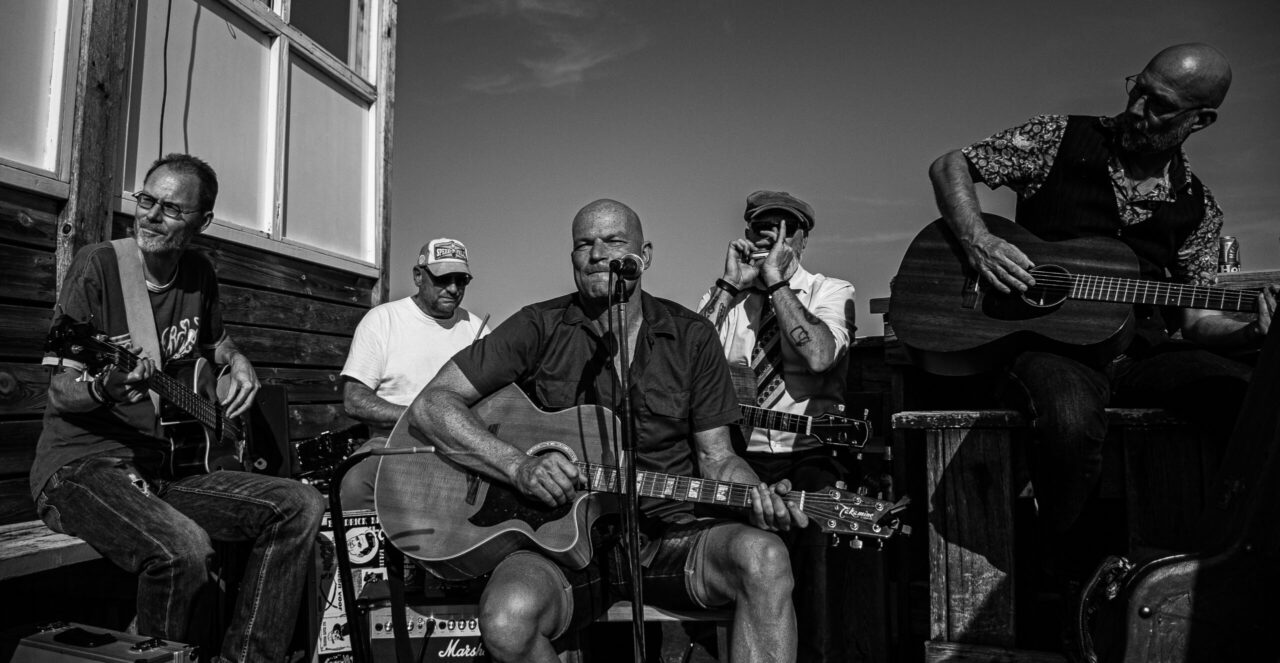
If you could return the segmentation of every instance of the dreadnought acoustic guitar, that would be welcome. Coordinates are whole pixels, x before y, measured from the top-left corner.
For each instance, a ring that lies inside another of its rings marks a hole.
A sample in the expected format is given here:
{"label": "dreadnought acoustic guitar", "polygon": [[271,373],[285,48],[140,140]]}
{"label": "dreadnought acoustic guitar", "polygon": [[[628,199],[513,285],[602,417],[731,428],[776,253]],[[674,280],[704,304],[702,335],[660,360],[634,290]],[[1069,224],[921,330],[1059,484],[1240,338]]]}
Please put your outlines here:
{"label": "dreadnought acoustic guitar", "polygon": [[[580,406],[556,412],[539,411],[519,388],[510,384],[478,403],[472,410],[496,436],[531,455],[560,452],[574,462],[585,479],[574,502],[554,508],[526,498],[504,483],[494,483],[437,452],[381,457],[375,488],[376,509],[388,541],[443,579],[458,580],[479,576],[489,571],[511,551],[532,548],[567,566],[580,569],[589,562],[592,550],[590,538],[591,523],[605,514],[617,512],[621,473],[613,459],[611,439],[615,418],[611,411],[601,406]],[[893,503],[833,488],[814,492],[792,491],[783,499],[798,506],[824,531],[884,540],[900,527],[896,515],[908,501]],[[638,496],[747,508],[751,505],[751,485],[642,471],[636,472]],[[403,415],[387,441],[388,449],[431,445]]]}
{"label": "dreadnought acoustic guitar", "polygon": [[917,363],[927,370],[944,375],[966,375],[989,369],[1012,352],[1033,346],[1096,359],[1112,358],[1124,349],[1132,336],[1133,304],[1246,312],[1256,312],[1256,290],[1187,285],[1139,279],[1138,260],[1126,244],[1110,237],[1092,237],[1047,243],[1010,220],[991,214],[983,214],[990,231],[1021,249],[1036,266],[1030,271],[1037,284],[1024,293],[1003,294],[991,287],[969,266],[963,249],[943,219],[926,226],[909,245],[892,285],[888,320],[897,336]]}
{"label": "dreadnought acoustic guitar", "polygon": [[[174,361],[166,365],[163,372],[155,372],[147,386],[161,397],[160,427],[170,446],[166,455],[168,469],[174,478],[224,469],[243,470],[249,431],[240,419],[227,418],[220,404],[219,395],[225,392],[225,375],[215,379],[210,365],[203,357],[191,361]],[[91,373],[116,367],[125,372],[133,371],[140,357],[126,348],[108,340],[89,323],[64,319],[50,331],[45,350],[83,363]]]}

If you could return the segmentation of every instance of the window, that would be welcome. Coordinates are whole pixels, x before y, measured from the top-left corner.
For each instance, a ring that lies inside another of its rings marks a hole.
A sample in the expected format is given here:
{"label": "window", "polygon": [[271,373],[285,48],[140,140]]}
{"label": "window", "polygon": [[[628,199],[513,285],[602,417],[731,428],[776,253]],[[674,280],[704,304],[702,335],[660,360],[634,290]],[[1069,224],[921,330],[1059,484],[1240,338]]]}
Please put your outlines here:
{"label": "window", "polygon": [[5,164],[65,181],[66,177],[61,168],[66,132],[72,104],[63,104],[64,97],[68,96],[75,72],[74,66],[67,72],[73,40],[68,37],[78,24],[79,3],[68,0],[6,0],[4,18],[0,23],[0,61],[7,64],[0,68],[0,90],[24,92],[0,95],[0,158]]}
{"label": "window", "polygon": [[127,115],[121,158],[121,205],[133,209],[124,195],[140,186],[147,167],[161,154],[186,151],[208,160],[219,175],[220,189],[212,235],[363,272],[376,272],[380,247],[380,187],[375,186],[383,130],[378,122],[375,50],[368,35],[376,35],[378,0],[138,0]]}

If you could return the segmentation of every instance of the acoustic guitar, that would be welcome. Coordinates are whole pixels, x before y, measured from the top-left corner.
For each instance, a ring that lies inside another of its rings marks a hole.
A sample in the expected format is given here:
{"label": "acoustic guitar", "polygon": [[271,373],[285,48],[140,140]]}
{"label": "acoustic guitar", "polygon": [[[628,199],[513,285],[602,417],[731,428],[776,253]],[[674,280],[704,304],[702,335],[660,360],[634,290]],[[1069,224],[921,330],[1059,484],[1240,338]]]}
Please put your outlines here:
{"label": "acoustic guitar", "polygon": [[[225,393],[227,374],[215,378],[209,363],[203,358],[169,362],[162,372],[156,372],[148,382],[148,388],[161,398],[160,427],[169,444],[166,466],[174,478],[219,470],[243,470],[247,440],[247,428],[241,420],[226,417],[220,404],[220,396]],[[111,342],[88,322],[78,322],[66,317],[49,332],[45,350],[81,362],[91,373],[116,368],[128,373],[136,367],[140,356],[121,345]]]}
{"label": "acoustic guitar", "polygon": [[[396,547],[444,580],[461,580],[479,576],[493,569],[508,553],[520,549],[535,549],[569,568],[582,568],[591,560],[591,524],[603,515],[618,512],[621,473],[612,455],[610,437],[616,419],[609,409],[598,406],[580,406],[556,412],[541,412],[516,385],[509,385],[480,401],[472,410],[496,436],[531,455],[560,452],[573,461],[586,480],[573,502],[554,508],[523,496],[506,484],[492,482],[438,452],[381,457],[375,487],[376,509],[386,536]],[[814,492],[792,491],[783,499],[800,507],[823,531],[883,541],[900,528],[896,514],[907,505],[907,498],[894,503],[832,488]],[[638,470],[636,491],[642,497],[750,508],[752,485]],[[432,446],[403,415],[386,442],[387,448]]]}
{"label": "acoustic guitar", "polygon": [[1121,353],[1132,337],[1134,304],[1256,313],[1256,290],[1187,285],[1139,279],[1138,260],[1126,244],[1110,237],[1090,237],[1054,242],[1044,241],[1012,221],[993,214],[983,214],[990,232],[1020,248],[1036,266],[1030,271],[1037,284],[1024,293],[1003,294],[993,288],[970,267],[960,243],[942,219],[925,227],[910,244],[892,284],[888,322],[913,359],[927,371],[944,375],[967,375],[990,369],[1010,353],[1033,346],[1101,361]]}

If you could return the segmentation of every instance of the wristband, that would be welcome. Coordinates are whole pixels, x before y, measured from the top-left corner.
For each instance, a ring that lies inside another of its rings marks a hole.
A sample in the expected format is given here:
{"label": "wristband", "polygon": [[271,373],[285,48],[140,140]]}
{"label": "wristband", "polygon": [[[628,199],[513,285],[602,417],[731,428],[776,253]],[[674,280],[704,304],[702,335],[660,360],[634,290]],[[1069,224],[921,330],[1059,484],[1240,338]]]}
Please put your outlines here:
{"label": "wristband", "polygon": [[790,286],[789,279],[785,279],[767,287],[766,287],[765,291],[766,295],[770,296],[779,289]]}
{"label": "wristband", "polygon": [[715,281],[715,285],[720,289],[728,293],[731,297],[735,297],[739,295],[740,289],[736,287],[724,279],[720,278]]}

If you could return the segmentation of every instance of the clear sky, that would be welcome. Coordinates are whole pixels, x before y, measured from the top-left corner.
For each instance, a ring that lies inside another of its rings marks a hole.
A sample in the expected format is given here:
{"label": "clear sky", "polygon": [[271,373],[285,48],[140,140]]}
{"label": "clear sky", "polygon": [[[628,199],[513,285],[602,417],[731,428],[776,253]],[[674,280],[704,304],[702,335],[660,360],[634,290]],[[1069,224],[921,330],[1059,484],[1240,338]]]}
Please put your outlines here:
{"label": "clear sky", "polygon": [[[469,246],[475,278],[462,305],[499,323],[524,304],[572,291],[569,261],[571,217],[582,205],[600,197],[616,198],[639,212],[656,261],[643,279],[646,290],[691,307],[721,273],[727,243],[742,232],[745,196],[756,189],[787,190],[813,204],[818,219],[803,260],[808,269],[853,281],[857,289],[859,335],[881,334],[880,317],[868,315],[867,299],[885,296],[910,237],[938,216],[926,172],[935,157],[1041,113],[1114,114],[1124,108],[1124,76],[1139,72],[1157,50],[1176,43],[1201,40],[1218,46],[1232,62],[1235,80],[1217,122],[1185,144],[1193,168],[1213,191],[1226,212],[1225,233],[1239,237],[1245,270],[1280,267],[1280,1],[942,1],[576,0],[409,0],[399,2],[393,166],[391,295],[400,298],[412,291],[411,267],[421,245],[434,236],[454,237]],[[988,211],[1012,216],[1013,194],[978,187]]]}

